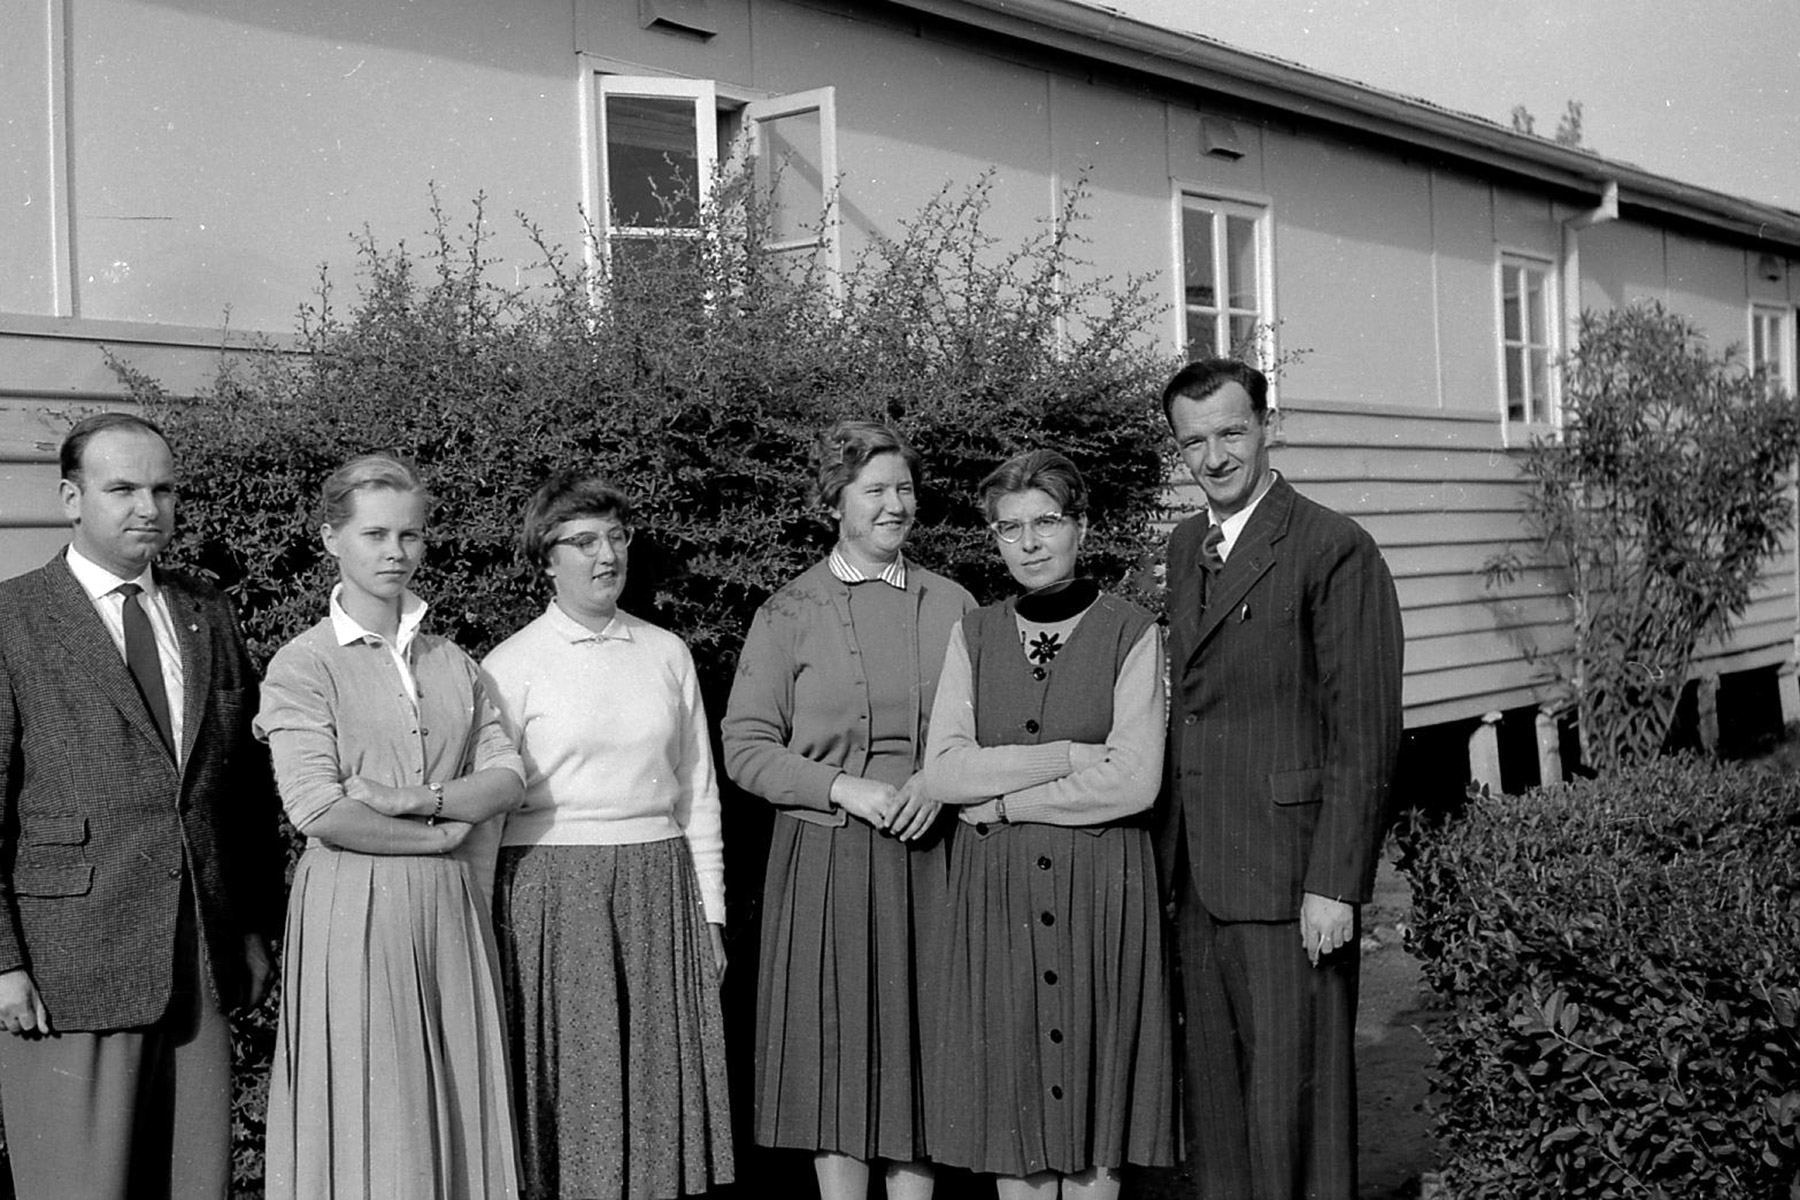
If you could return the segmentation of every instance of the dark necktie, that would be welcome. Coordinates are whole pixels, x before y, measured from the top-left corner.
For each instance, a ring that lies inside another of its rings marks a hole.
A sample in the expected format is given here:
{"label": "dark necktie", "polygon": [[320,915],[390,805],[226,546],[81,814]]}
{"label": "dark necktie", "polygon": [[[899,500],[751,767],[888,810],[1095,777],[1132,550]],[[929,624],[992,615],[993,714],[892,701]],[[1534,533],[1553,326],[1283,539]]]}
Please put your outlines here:
{"label": "dark necktie", "polygon": [[1210,573],[1216,574],[1226,565],[1220,550],[1225,537],[1221,524],[1214,523],[1210,525],[1203,539],[1201,549],[1202,563]]}
{"label": "dark necktie", "polygon": [[167,747],[173,752],[174,740],[168,702],[159,653],[153,628],[139,598],[141,587],[134,583],[125,583],[116,589],[123,597],[123,622],[127,665]]}

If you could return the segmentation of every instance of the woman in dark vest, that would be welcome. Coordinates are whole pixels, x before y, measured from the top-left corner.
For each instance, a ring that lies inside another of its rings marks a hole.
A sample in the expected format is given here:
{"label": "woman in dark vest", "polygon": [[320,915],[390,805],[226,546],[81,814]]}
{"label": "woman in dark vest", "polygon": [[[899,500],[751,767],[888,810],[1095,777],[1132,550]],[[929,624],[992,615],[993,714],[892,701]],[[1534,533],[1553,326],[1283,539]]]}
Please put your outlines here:
{"label": "woman in dark vest", "polygon": [[1075,574],[1087,527],[1085,486],[1075,466],[1060,453],[1038,450],[1010,458],[982,482],[982,502],[1003,559],[1023,593],[967,615],[951,638],[929,729],[925,778],[930,795],[961,810],[951,857],[949,949],[927,1122],[932,1155],[940,1162],[997,1175],[999,1197],[1117,1197],[1123,1164],[1166,1165],[1174,1161],[1173,1036],[1152,847],[1143,819],[1159,791],[1165,735],[1162,637],[1151,615]]}

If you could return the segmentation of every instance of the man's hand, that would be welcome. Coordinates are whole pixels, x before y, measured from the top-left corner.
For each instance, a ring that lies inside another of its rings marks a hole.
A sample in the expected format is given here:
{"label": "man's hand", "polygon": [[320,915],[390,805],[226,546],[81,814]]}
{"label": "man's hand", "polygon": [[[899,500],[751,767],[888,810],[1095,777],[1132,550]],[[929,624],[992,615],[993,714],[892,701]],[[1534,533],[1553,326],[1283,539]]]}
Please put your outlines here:
{"label": "man's hand", "polygon": [[245,961],[248,977],[248,987],[242,1008],[246,1010],[256,1007],[267,995],[274,980],[274,964],[266,941],[260,933],[249,933],[244,936]]}
{"label": "man's hand", "polygon": [[910,841],[925,834],[937,818],[942,805],[927,795],[922,774],[912,775],[899,790],[896,797],[897,805],[890,822],[890,830],[903,841]]}
{"label": "man's hand", "polygon": [[53,1032],[47,1011],[28,972],[21,968],[0,973],[0,1030],[14,1034],[26,1034],[35,1033],[47,1035]]}
{"label": "man's hand", "polygon": [[1321,957],[1331,954],[1348,944],[1355,936],[1356,905],[1331,899],[1308,892],[1304,894],[1300,918],[1300,930],[1303,946],[1312,965],[1316,968]]}

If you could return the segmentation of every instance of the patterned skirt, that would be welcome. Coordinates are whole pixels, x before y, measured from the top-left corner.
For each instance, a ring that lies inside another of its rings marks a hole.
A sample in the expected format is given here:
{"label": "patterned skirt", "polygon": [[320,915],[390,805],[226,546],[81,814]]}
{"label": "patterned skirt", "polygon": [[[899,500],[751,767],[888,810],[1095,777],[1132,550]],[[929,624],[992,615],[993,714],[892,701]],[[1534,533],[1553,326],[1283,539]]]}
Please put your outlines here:
{"label": "patterned skirt", "polygon": [[1021,824],[958,828],[951,857],[950,910],[933,1065],[929,1136],[933,1157],[943,1163],[1012,1177],[1047,1171],[1073,1175],[1093,1166],[1171,1166],[1176,1156],[1175,1074],[1178,1057],[1152,847],[1146,830],[1133,826],[1082,828]]}
{"label": "patterned skirt", "polygon": [[496,878],[496,912],[509,1025],[515,1098],[526,1196],[650,1200],[696,1194],[732,1179],[734,1170],[719,980],[687,842],[676,838],[643,844],[514,846],[501,849]]}
{"label": "patterned skirt", "polygon": [[946,878],[946,850],[939,834],[906,844],[852,818],[838,828],[777,815],[772,833],[764,899],[757,1014],[755,1139],[759,1145],[841,1153],[860,1159],[917,1160],[925,1155],[922,1031],[932,1028],[933,1018],[921,1010],[922,972],[938,961]]}

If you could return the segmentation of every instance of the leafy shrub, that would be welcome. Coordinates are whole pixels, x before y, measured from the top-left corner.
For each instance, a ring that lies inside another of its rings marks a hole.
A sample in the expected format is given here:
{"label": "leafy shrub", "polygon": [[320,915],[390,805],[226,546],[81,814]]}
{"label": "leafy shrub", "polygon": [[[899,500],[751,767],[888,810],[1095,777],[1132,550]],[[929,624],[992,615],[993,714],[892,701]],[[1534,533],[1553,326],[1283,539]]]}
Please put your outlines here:
{"label": "leafy shrub", "polygon": [[[1800,452],[1800,407],[1743,365],[1735,348],[1712,351],[1694,322],[1651,301],[1582,315],[1578,346],[1562,365],[1563,427],[1559,437],[1535,437],[1519,466],[1528,482],[1525,521],[1539,542],[1538,557],[1565,573],[1573,604],[1572,645],[1546,658],[1575,704],[1583,761],[1601,771],[1654,757],[1664,745],[1699,643],[1744,613],[1764,565],[1794,526],[1791,469]],[[1508,578],[1524,565],[1511,551],[1489,563],[1490,577]]]}
{"label": "leafy shrub", "polygon": [[1404,865],[1415,885],[1413,949],[1422,957],[1427,980],[1453,1009],[1438,1036],[1437,1131],[1449,1148],[1448,1192],[1463,1198],[1800,1197],[1800,915],[1800,785],[1792,771],[1765,765],[1714,765],[1679,757],[1519,797],[1474,795],[1463,815],[1441,826],[1410,829]]}
{"label": "leafy shrub", "polygon": [[[1097,280],[1078,263],[1079,194],[1072,194],[1059,222],[1019,246],[1003,247],[987,230],[989,183],[939,195],[893,240],[879,242],[837,282],[762,250],[764,220],[739,179],[722,179],[705,206],[700,233],[644,240],[600,269],[534,235],[542,261],[524,265],[538,287],[501,288],[485,250],[480,202],[468,227],[454,231],[440,208],[424,253],[361,241],[358,294],[343,312],[329,276],[299,315],[296,348],[224,360],[214,384],[198,397],[169,396],[154,380],[115,364],[130,390],[166,428],[185,463],[180,530],[170,557],[213,578],[236,598],[253,651],[261,660],[320,617],[335,567],[317,540],[316,488],[337,464],[369,449],[395,450],[418,463],[438,501],[418,590],[433,603],[433,626],[478,656],[540,612],[549,590],[515,552],[514,536],[526,496],[554,470],[586,467],[623,488],[639,510],[625,607],[675,630],[693,647],[709,709],[721,712],[742,634],[765,596],[826,553],[836,529],[812,501],[811,436],[838,416],[887,417],[910,436],[926,461],[912,555],[989,599],[1012,590],[975,505],[975,483],[1004,456],[1044,444],[1064,449],[1088,475],[1093,504],[1084,566],[1107,586],[1125,590],[1152,556],[1165,467],[1157,390],[1170,365],[1145,349],[1152,310],[1138,283]],[[241,1184],[261,1177],[261,1120],[272,1025],[266,1012],[241,1026],[236,1143]],[[741,931],[761,889],[755,829],[733,844],[730,924]],[[728,841],[747,831],[729,824],[761,806],[727,806]]]}

